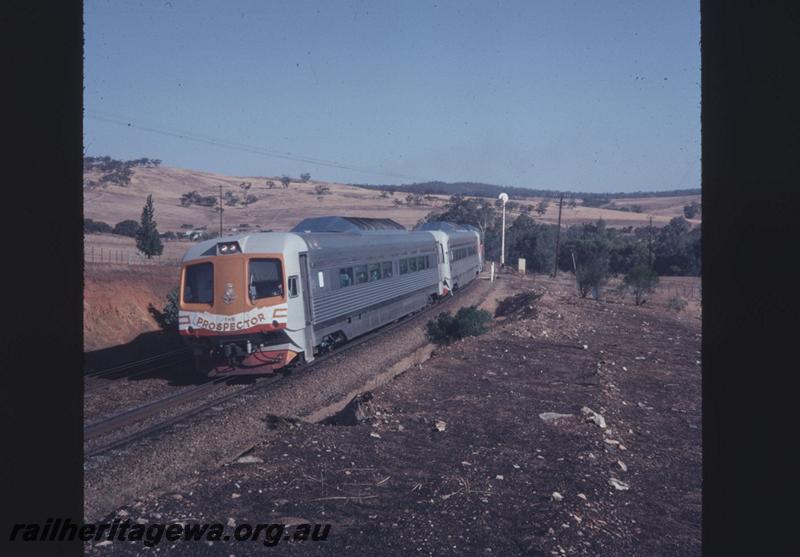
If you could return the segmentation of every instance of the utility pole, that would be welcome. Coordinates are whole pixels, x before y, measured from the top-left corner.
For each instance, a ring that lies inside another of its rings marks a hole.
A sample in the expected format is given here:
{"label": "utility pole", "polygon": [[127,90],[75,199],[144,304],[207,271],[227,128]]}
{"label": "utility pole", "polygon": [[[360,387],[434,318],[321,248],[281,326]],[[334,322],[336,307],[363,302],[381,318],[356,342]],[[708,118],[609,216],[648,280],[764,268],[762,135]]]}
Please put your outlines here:
{"label": "utility pole", "polygon": [[559,208],[557,230],[557,234],[555,246],[555,259],[554,264],[553,279],[557,276],[558,265],[559,249],[560,235],[561,221],[563,202],[563,194],[560,194]]}
{"label": "utility pole", "polygon": [[648,262],[650,267],[652,268],[653,264],[652,240],[653,233],[652,214],[649,219],[648,240]]}
{"label": "utility pole", "polygon": [[219,228],[219,237],[222,237],[223,233],[222,213],[223,209],[222,189],[222,185],[220,183],[219,188],[219,215],[220,219]]}
{"label": "utility pole", "polygon": [[505,219],[505,209],[509,196],[505,193],[501,193],[498,197],[502,202],[502,224],[501,247],[501,269],[505,263]]}

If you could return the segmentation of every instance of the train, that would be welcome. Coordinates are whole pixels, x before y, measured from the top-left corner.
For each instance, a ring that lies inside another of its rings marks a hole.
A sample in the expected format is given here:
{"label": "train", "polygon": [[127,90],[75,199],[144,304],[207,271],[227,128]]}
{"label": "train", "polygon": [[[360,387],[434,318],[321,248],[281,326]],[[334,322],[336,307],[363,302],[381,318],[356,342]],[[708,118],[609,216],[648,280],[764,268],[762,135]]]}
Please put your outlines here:
{"label": "train", "polygon": [[443,222],[423,224],[410,231],[391,219],[334,216],[303,219],[288,232],[241,233],[199,242],[184,253],[180,273],[178,332],[193,354],[197,370],[205,375],[270,373],[291,364],[307,362],[345,342],[396,321],[469,284],[483,269],[483,246],[480,232],[474,227]]}

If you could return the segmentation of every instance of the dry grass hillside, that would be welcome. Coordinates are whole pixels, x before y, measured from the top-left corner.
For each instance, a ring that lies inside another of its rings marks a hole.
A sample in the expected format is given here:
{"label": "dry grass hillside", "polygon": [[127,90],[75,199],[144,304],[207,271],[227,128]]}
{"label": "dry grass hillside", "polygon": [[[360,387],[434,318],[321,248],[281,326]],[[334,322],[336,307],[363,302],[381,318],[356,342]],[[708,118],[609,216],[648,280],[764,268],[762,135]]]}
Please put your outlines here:
{"label": "dry grass hillside", "polygon": [[[193,205],[189,207],[181,206],[181,195],[193,191],[205,196],[219,195],[219,185],[242,198],[245,193],[254,194],[258,200],[247,206],[225,207],[223,224],[226,231],[243,224],[266,230],[286,231],[305,217],[333,215],[391,218],[410,228],[430,212],[442,207],[447,200],[447,196],[429,196],[421,206],[398,205],[395,200],[404,201],[407,194],[398,191],[393,197],[380,197],[382,192],[322,181],[292,182],[287,189],[282,186],[278,177],[257,177],[233,176],[169,167],[150,168],[136,167],[130,185],[124,187],[112,185],[90,187],[84,190],[84,217],[106,222],[112,225],[126,219],[138,220],[147,194],[153,194],[159,230],[179,232],[184,224],[216,230],[220,217],[212,208]],[[612,200],[618,208],[640,205],[644,212],[637,212],[579,206],[570,209],[565,203],[561,222],[566,225],[605,219],[610,226],[644,226],[652,215],[655,225],[664,225],[673,217],[682,215],[683,206],[701,198],[694,196]],[[557,202],[551,202],[544,216],[533,213],[534,217],[544,222],[555,223],[558,215]],[[100,174],[89,170],[85,179],[98,181]],[[329,192],[323,195],[314,193],[317,186],[329,187]],[[515,200],[525,204],[538,204],[539,198]],[[270,190],[266,185],[266,180],[273,180],[277,186]],[[246,191],[239,186],[247,181],[253,185]]]}
{"label": "dry grass hillside", "polygon": [[[153,194],[156,211],[156,218],[160,232],[180,230],[182,224],[190,224],[196,227],[206,226],[211,230],[217,230],[220,215],[211,208],[195,206],[182,207],[180,201],[183,194],[193,191],[205,196],[219,195],[219,185],[241,197],[246,193],[254,194],[259,200],[247,206],[224,207],[223,222],[225,230],[246,223],[253,227],[284,232],[306,217],[331,215],[389,217],[410,228],[438,205],[442,205],[447,198],[441,197],[439,202],[429,202],[424,206],[398,207],[392,198],[382,198],[378,192],[356,187],[318,181],[292,182],[287,189],[282,186],[278,177],[239,177],[175,168],[162,167],[158,168],[136,168],[129,186],[121,187],[113,184],[84,190],[84,214],[86,218],[104,221],[112,225],[124,219],[138,220],[147,194]],[[329,194],[315,195],[316,186],[329,187]],[[239,187],[244,181],[253,184],[247,192]],[[270,190],[266,185],[267,180],[275,181],[276,187]],[[89,172],[86,178],[97,180],[99,176]],[[398,199],[405,196],[396,193]]]}

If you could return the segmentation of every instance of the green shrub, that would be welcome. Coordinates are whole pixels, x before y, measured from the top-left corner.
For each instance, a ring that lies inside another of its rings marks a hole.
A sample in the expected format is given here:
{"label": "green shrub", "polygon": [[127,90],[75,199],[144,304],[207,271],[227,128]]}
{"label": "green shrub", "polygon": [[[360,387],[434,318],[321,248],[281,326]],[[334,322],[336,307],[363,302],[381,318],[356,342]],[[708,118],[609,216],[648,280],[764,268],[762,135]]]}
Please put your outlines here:
{"label": "green shrub", "polygon": [[117,223],[113,229],[113,234],[121,235],[135,238],[141,227],[139,223],[134,220],[129,219]]}
{"label": "green shrub", "polygon": [[682,311],[687,306],[688,302],[681,297],[675,296],[669,300],[668,304],[668,308],[677,312]]}
{"label": "green shrub", "polygon": [[427,335],[431,341],[441,345],[450,343],[456,340],[471,336],[477,336],[486,332],[488,323],[493,319],[489,312],[472,306],[460,308],[454,317],[448,312],[441,312],[436,319],[429,321],[426,326]]}
{"label": "green shrub", "polygon": [[91,219],[85,218],[84,221],[84,232],[89,233],[112,233],[112,227],[108,224],[102,221],[95,221]]}
{"label": "green shrub", "polygon": [[152,303],[148,305],[148,310],[159,325],[164,331],[173,332],[177,332],[177,328],[179,312],[179,287],[174,287],[167,295],[167,302],[162,310],[158,310]]}
{"label": "green shrub", "polygon": [[684,214],[687,219],[691,219],[698,215],[701,211],[701,204],[695,201],[690,204],[685,206],[683,210]]}
{"label": "green shrub", "polygon": [[169,327],[176,327],[178,322],[179,307],[178,304],[179,288],[175,287],[167,296],[167,303],[163,309],[164,324]]}
{"label": "green shrub", "polygon": [[608,267],[609,267],[608,259],[603,252],[586,252],[577,267],[576,280],[578,284],[580,296],[584,299],[590,292],[595,297],[599,297],[599,291],[601,286],[605,284],[609,273]]}
{"label": "green shrub", "polygon": [[641,305],[646,301],[645,295],[653,290],[658,283],[659,279],[655,271],[646,264],[637,264],[624,276],[624,284],[633,292],[636,306]]}

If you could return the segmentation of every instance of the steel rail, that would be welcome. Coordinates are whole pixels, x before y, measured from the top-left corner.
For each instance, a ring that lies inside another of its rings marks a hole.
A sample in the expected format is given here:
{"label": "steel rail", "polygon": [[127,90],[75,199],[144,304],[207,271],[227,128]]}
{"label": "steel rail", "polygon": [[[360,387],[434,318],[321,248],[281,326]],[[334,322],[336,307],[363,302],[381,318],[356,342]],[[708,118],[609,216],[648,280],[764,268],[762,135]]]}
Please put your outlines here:
{"label": "steel rail", "polygon": [[101,370],[93,370],[85,373],[84,378],[98,378],[117,373],[128,369],[137,367],[162,360],[167,360],[188,354],[188,349],[181,348],[170,351],[145,358],[128,362],[109,368]]}
{"label": "steel rail", "polygon": [[[195,387],[120,413],[84,427],[84,441],[88,442],[103,436],[110,432],[153,416],[164,410],[190,402],[204,395],[211,393],[236,375],[226,375],[215,377]],[[257,380],[256,383],[214,399],[190,410],[175,415],[131,434],[85,451],[84,457],[88,458],[131,443],[160,431],[227,401],[275,384],[285,378],[283,374],[274,378]],[[334,357],[339,356],[365,343],[381,337],[400,327],[411,324],[435,309],[449,306],[463,294],[472,290],[477,282],[477,278],[453,295],[405,316],[396,321],[348,342],[310,362],[299,364],[288,369],[292,373],[304,373]]]}

